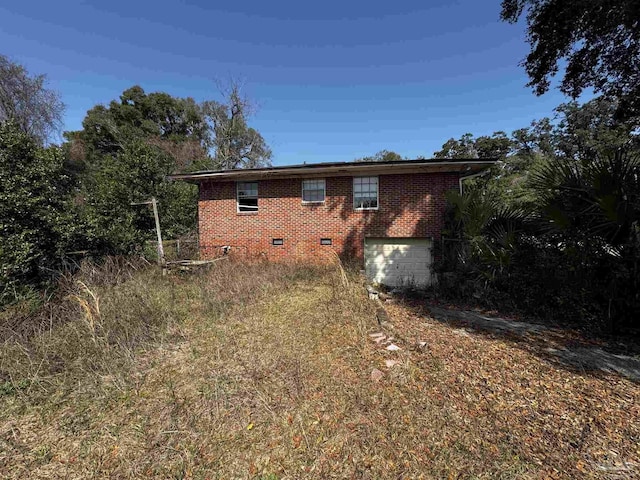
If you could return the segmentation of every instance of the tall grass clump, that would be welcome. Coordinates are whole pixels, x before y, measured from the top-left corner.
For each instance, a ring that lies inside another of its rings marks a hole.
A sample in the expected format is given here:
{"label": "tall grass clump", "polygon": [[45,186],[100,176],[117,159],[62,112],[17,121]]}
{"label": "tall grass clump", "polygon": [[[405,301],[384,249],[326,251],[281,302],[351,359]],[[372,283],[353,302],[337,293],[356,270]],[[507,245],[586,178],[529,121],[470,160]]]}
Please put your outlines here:
{"label": "tall grass clump", "polygon": [[63,392],[84,383],[94,390],[97,384],[126,385],[130,380],[132,366],[136,357],[166,342],[181,342],[183,326],[191,321],[205,325],[220,321],[234,308],[242,307],[258,297],[281,293],[294,283],[314,280],[330,271],[339,277],[336,282],[343,285],[347,281],[344,270],[329,266],[259,262],[222,261],[205,270],[163,276],[160,270],[143,259],[112,257],[99,264],[87,262],[75,274],[62,277],[53,295],[38,302],[20,303],[9,306],[0,312],[0,395],[14,395],[35,400],[41,395],[50,396],[53,391]]}
{"label": "tall grass clump", "polygon": [[137,350],[161,338],[169,324],[181,318],[180,309],[170,303],[166,295],[169,284],[159,272],[142,259],[108,258],[102,264],[84,263],[76,274],[62,277],[53,295],[39,303],[10,305],[0,313],[0,382],[8,392],[36,394],[49,394],[52,389],[67,384],[71,385],[88,375],[118,378],[124,371]]}

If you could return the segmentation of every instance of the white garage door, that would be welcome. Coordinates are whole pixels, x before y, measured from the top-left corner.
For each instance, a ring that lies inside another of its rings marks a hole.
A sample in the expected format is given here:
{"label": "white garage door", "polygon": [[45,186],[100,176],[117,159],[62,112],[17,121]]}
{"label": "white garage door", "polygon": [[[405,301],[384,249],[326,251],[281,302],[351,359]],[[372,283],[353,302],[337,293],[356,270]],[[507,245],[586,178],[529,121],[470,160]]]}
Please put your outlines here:
{"label": "white garage door", "polygon": [[432,284],[432,239],[420,238],[366,238],[364,251],[365,255],[365,269],[367,277],[373,282],[390,286],[411,286],[422,287]]}

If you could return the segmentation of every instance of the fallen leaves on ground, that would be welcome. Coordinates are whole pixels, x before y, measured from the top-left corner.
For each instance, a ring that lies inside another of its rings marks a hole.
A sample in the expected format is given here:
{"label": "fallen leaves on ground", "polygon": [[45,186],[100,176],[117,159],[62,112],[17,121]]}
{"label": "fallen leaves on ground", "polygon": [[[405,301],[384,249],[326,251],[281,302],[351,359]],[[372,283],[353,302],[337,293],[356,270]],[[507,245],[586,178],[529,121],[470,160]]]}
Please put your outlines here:
{"label": "fallen leaves on ground", "polygon": [[[262,286],[244,301],[225,311],[208,301],[208,288],[227,289],[220,280],[188,299],[192,319],[172,326],[180,335],[139,355],[127,381],[111,383],[109,379],[89,379],[38,404],[17,395],[3,399],[0,421],[0,475],[9,478],[249,478],[253,479],[504,478],[631,478],[639,476],[640,386],[616,376],[599,376],[563,369],[513,341],[467,331],[431,320],[420,305],[386,305],[390,325],[384,332],[400,349],[391,351],[368,334],[379,332],[375,303],[369,300],[359,277],[353,276],[346,288],[333,271],[320,270],[310,275]],[[181,302],[181,283],[176,280],[172,297]]]}

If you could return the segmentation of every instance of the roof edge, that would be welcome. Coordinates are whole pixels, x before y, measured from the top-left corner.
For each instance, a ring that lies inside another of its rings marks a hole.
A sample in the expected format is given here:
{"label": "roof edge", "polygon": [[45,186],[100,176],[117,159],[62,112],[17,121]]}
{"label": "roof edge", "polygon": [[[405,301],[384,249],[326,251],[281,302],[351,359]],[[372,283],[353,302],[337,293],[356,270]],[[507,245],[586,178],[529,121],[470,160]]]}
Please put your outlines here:
{"label": "roof edge", "polygon": [[487,168],[497,162],[497,158],[470,158],[466,159],[429,159],[403,160],[383,162],[338,162],[292,165],[244,169],[222,170],[211,170],[180,174],[174,174],[167,177],[171,180],[182,180],[196,183],[206,180],[227,180],[235,178],[283,178],[310,175],[332,174],[337,176],[360,172],[388,170],[390,174],[395,171],[417,171],[464,172],[477,171]]}

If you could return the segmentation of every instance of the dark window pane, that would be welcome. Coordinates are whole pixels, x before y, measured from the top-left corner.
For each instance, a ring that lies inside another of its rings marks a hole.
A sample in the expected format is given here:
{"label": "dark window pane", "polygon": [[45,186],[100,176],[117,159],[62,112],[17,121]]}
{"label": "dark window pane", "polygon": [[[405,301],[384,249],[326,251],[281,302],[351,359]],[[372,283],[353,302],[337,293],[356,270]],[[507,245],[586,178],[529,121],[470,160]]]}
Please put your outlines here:
{"label": "dark window pane", "polygon": [[258,211],[258,182],[237,182],[237,203],[239,212],[254,212]]}
{"label": "dark window pane", "polygon": [[243,212],[249,211],[250,212],[254,211],[258,211],[258,198],[244,198],[243,199],[239,199],[238,204],[238,211]]}
{"label": "dark window pane", "polygon": [[318,180],[303,180],[303,201],[308,202],[321,202],[325,200],[325,179],[320,179]]}

